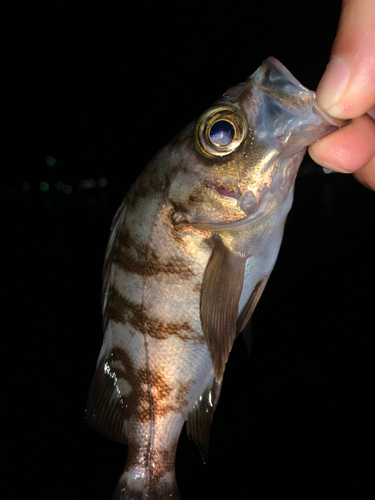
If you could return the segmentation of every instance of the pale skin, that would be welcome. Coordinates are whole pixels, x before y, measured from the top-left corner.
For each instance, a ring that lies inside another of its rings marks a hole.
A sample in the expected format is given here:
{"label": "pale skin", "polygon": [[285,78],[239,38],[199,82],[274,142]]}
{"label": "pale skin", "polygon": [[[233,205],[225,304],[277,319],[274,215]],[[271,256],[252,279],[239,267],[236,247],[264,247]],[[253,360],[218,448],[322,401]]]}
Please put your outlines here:
{"label": "pale skin", "polygon": [[343,119],[352,119],[351,123],[345,127],[325,137],[310,147],[309,152],[314,161],[324,167],[342,173],[352,173],[357,180],[370,189],[375,190],[375,0],[343,0],[338,32],[332,47],[331,58],[317,89],[317,101],[330,115]]}

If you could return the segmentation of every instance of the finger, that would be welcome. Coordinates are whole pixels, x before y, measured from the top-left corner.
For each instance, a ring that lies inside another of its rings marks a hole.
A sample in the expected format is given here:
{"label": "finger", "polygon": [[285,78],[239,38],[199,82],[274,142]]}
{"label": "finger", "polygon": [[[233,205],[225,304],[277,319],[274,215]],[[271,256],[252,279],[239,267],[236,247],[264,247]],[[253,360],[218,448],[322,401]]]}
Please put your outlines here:
{"label": "finger", "polygon": [[374,119],[375,121],[375,106],[372,108],[368,111],[367,110],[367,114],[371,116],[373,120]]}
{"label": "finger", "polygon": [[375,105],[375,0],[343,0],[343,4],[337,36],[332,47],[332,56],[317,90],[317,101],[329,114],[341,118],[352,118],[360,116]]}
{"label": "finger", "polygon": [[375,154],[375,122],[366,114],[355,119],[348,125],[325,137],[312,145],[309,149],[309,153],[313,160],[322,166],[335,171],[346,173],[352,173],[362,168],[370,163]]}
{"label": "finger", "polygon": [[366,187],[375,191],[375,157],[373,157],[369,163],[359,170],[357,171],[353,174],[356,179]]}

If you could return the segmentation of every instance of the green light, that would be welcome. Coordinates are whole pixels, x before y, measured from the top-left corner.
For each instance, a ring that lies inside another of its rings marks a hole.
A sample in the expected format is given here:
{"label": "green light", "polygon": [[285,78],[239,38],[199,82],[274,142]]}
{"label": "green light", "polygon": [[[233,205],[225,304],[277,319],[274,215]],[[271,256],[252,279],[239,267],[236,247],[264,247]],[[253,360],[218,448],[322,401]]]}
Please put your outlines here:
{"label": "green light", "polygon": [[55,158],[51,156],[48,156],[46,159],[46,161],[47,165],[52,166],[54,166],[56,162]]}
{"label": "green light", "polygon": [[64,186],[63,182],[59,181],[56,181],[55,184],[55,189],[59,191],[63,191],[64,187]]}
{"label": "green light", "polygon": [[72,187],[69,185],[64,185],[63,190],[64,193],[67,194],[71,194],[72,190]]}
{"label": "green light", "polygon": [[40,190],[44,192],[47,192],[49,188],[49,184],[46,182],[41,182],[39,185]]}

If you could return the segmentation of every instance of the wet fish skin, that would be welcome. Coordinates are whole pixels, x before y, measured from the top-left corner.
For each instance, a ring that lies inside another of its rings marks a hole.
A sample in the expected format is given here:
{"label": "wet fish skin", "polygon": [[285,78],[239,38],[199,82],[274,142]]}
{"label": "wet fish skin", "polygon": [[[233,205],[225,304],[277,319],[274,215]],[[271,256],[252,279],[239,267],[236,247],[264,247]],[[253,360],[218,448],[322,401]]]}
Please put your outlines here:
{"label": "wet fish skin", "polygon": [[[232,88],[195,122],[189,125],[154,157],[127,194],[114,219],[105,259],[103,286],[103,316],[104,338],[87,404],[87,420],[92,427],[110,438],[129,444],[126,463],[114,495],[114,500],[147,499],[180,499],[174,469],[176,448],[183,424],[187,419],[187,431],[200,448],[203,458],[207,457],[210,425],[219,396],[226,363],[235,338],[248,322],[276,261],[286,218],[292,204],[294,180],[307,146],[346,123],[330,117],[316,106],[314,93],[306,89],[274,58],[269,58],[247,81]],[[203,124],[212,120],[232,123],[236,147],[231,143],[216,147]]]}

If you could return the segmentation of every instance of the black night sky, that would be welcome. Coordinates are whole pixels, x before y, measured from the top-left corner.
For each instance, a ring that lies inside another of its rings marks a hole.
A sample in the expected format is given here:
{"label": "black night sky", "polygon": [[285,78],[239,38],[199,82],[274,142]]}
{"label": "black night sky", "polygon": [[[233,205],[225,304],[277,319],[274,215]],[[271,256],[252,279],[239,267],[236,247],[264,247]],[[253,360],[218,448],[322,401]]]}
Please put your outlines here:
{"label": "black night sky", "polygon": [[[180,3],[172,10],[159,3],[126,6],[108,3],[69,4],[65,2],[29,2],[3,14],[1,20],[1,137],[0,142],[3,287],[3,380],[7,471],[7,498],[109,500],[125,462],[126,448],[97,434],[85,425],[83,418],[87,394],[102,341],[100,303],[102,263],[112,217],[128,188],[154,153],[230,87],[247,78],[269,54],[278,58],[305,86],[315,89],[326,65],[339,18],[340,1],[317,0],[309,3],[291,0],[272,6],[267,2],[229,2],[225,11],[216,2],[198,5]],[[236,342],[227,367],[221,399],[214,418],[208,463],[204,466],[197,449],[183,430],[177,457],[177,477],[183,500],[238,498],[287,500],[322,500],[342,497],[363,498],[373,489],[373,456],[374,332],[374,252],[375,194],[358,184],[350,175],[326,174],[306,157],[296,187],[295,203],[289,217],[279,258],[253,319],[254,343],[249,357],[242,339]]]}

